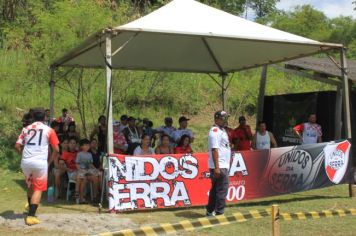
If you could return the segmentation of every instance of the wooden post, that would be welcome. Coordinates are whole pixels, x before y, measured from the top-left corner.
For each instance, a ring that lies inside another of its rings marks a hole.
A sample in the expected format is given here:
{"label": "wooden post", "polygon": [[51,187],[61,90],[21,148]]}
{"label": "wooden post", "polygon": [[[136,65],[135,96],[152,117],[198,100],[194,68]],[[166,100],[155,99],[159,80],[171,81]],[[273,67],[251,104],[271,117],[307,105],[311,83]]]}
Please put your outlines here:
{"label": "wooden post", "polygon": [[113,125],[112,104],[112,58],[111,37],[112,37],[111,33],[107,33],[106,38],[106,75],[107,97],[106,101],[107,121],[107,153],[113,153]]}
{"label": "wooden post", "polygon": [[51,75],[49,76],[51,77],[50,80],[50,115],[49,120],[52,121],[52,119],[54,116],[54,94],[55,84],[54,77],[55,71],[54,67],[51,67],[50,70]]}
{"label": "wooden post", "polygon": [[272,235],[275,236],[279,236],[280,234],[279,216],[279,206],[277,205],[272,205],[272,215],[271,213],[272,219]]}
{"label": "wooden post", "polygon": [[265,65],[262,67],[260,83],[259,88],[259,94],[257,108],[256,124],[256,128],[258,122],[263,119],[264,103],[265,90],[266,86],[267,70],[267,65]]}
{"label": "wooden post", "polygon": [[342,117],[342,97],[343,91],[341,87],[342,86],[337,86],[336,100],[335,105],[335,130],[334,139],[337,140],[341,139]]}

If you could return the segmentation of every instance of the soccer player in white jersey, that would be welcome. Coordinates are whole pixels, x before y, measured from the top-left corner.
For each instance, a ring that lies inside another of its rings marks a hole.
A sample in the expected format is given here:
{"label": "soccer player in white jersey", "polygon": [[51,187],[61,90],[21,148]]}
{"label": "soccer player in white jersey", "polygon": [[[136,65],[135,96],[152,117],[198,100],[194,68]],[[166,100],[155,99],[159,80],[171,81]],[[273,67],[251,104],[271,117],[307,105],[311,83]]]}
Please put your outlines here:
{"label": "soccer player in white jersey", "polygon": [[42,192],[47,190],[48,157],[49,151],[49,144],[52,148],[52,157],[58,156],[59,149],[58,145],[59,143],[58,138],[54,130],[43,123],[45,116],[45,112],[43,108],[35,108],[33,114],[34,122],[31,124],[23,128],[21,133],[18,138],[15,147],[19,154],[22,154],[21,167],[25,177],[28,188],[27,195],[28,197],[29,211],[25,221],[27,225],[33,225],[41,223],[35,215],[41,199]]}

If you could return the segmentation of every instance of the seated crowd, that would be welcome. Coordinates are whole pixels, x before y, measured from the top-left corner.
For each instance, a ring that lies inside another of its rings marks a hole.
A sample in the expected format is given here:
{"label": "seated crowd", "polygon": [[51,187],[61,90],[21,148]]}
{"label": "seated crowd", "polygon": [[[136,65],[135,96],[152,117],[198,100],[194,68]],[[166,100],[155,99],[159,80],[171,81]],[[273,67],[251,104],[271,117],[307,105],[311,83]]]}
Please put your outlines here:
{"label": "seated crowd", "polygon": [[[92,184],[92,191],[94,202],[98,202],[101,187],[102,171],[101,154],[106,153],[107,141],[107,120],[105,116],[100,116],[96,125],[90,135],[90,139],[81,139],[81,135],[76,129],[75,120],[69,114],[67,109],[63,109],[60,117],[50,120],[50,111],[46,109],[46,118],[45,123],[50,126],[55,130],[60,141],[60,152],[58,157],[53,160],[53,171],[55,182],[55,197],[60,198],[63,185],[63,179],[71,180],[75,182],[75,192],[74,196],[77,203],[86,203],[85,198],[86,187],[87,183]],[[113,121],[113,131],[114,153],[118,154],[137,155],[168,154],[185,154],[194,153],[191,145],[194,141],[194,135],[191,129],[188,128],[188,118],[181,116],[178,121],[180,127],[174,128],[172,117],[166,117],[163,125],[155,129],[153,127],[153,122],[146,118],[142,120],[126,115],[122,115],[119,121]],[[228,134],[231,146],[234,151],[241,150],[260,149],[261,145],[257,140],[257,135],[267,135],[273,147],[277,146],[274,138],[271,132],[266,131],[266,126],[264,122],[259,123],[257,132],[253,136],[250,126],[246,125],[246,120],[242,115],[239,119],[240,125],[235,129],[229,128],[226,121],[225,128]],[[24,127],[31,123],[31,111],[23,117],[23,122]]]}

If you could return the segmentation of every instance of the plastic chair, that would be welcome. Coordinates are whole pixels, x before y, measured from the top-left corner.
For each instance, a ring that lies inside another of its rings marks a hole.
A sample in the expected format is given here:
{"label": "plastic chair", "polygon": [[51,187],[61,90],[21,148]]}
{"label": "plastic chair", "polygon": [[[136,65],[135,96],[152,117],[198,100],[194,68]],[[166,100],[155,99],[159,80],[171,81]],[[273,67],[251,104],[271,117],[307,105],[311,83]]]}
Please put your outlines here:
{"label": "plastic chair", "polygon": [[[70,195],[71,195],[70,186],[72,184],[76,185],[76,181],[72,179],[70,179],[69,175],[68,177],[67,191],[66,196],[66,201],[69,201]],[[93,201],[93,185],[94,184],[90,183],[90,193],[91,201]]]}

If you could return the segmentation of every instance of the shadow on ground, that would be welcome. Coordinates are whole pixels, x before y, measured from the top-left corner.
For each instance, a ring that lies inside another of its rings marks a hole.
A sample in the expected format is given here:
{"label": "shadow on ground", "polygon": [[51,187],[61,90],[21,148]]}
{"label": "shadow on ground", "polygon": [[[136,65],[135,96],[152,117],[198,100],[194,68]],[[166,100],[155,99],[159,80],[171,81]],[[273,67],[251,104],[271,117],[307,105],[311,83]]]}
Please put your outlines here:
{"label": "shadow on ground", "polygon": [[7,211],[1,212],[0,215],[2,217],[5,219],[10,220],[22,219],[24,218],[24,214],[20,214],[13,212],[15,211],[9,210]]}

